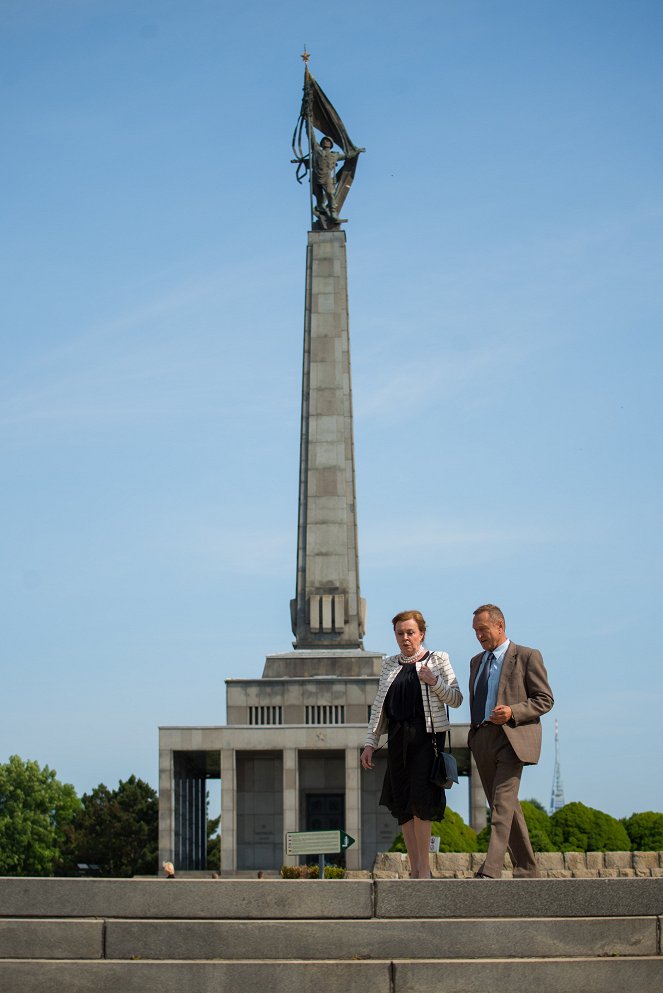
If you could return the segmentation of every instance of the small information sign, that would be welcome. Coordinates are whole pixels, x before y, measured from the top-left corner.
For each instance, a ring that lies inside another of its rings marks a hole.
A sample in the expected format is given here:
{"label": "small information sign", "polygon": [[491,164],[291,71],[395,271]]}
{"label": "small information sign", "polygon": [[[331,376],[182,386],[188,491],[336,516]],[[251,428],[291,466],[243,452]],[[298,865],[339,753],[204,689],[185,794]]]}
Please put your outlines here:
{"label": "small information sign", "polygon": [[325,831],[293,832],[286,833],[286,854],[295,856],[300,855],[311,855],[334,854],[342,852],[354,843],[355,839],[342,830],[329,830]]}

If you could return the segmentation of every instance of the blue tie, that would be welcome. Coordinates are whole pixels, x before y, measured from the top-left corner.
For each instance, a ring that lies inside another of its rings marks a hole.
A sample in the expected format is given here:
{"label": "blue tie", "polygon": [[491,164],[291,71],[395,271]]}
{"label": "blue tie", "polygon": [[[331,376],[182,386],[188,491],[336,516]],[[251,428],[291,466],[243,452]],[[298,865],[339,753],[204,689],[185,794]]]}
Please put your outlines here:
{"label": "blue tie", "polygon": [[483,723],[486,718],[485,714],[488,688],[488,679],[490,667],[492,663],[495,659],[495,655],[491,652],[483,666],[475,687],[471,711],[471,723],[474,725],[479,725]]}

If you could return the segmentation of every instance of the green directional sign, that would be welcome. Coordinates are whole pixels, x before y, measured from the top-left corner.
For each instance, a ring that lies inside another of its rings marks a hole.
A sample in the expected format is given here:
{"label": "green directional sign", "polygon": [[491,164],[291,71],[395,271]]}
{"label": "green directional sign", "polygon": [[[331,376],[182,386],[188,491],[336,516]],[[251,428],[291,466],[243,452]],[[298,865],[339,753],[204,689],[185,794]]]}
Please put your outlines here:
{"label": "green directional sign", "polygon": [[286,855],[310,855],[335,854],[344,851],[354,843],[355,839],[342,830],[335,830],[300,832],[286,832]]}

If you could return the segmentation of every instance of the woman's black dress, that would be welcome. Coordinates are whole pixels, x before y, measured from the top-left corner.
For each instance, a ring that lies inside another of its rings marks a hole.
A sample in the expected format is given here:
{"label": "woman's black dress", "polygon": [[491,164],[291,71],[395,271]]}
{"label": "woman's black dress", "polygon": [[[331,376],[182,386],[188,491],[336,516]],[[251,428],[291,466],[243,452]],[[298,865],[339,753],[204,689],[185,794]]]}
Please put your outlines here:
{"label": "woman's black dress", "polygon": [[[388,761],[379,804],[386,807],[401,825],[412,819],[414,815],[423,820],[439,820],[443,818],[446,805],[446,797],[443,789],[432,784],[429,778],[433,757],[432,736],[426,729],[426,722],[420,682],[415,663],[401,663],[401,670],[394,680],[387,694],[384,705],[388,719]],[[443,750],[445,733],[437,733],[438,749]]]}

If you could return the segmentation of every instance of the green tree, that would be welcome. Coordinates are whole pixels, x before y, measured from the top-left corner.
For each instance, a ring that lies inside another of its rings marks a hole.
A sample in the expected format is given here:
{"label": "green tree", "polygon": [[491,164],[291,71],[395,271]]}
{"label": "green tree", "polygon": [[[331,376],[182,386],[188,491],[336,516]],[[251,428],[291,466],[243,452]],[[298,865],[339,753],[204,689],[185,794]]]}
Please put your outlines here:
{"label": "green tree", "polygon": [[127,877],[137,874],[156,874],[158,857],[158,800],[156,792],[144,781],[132,775],[126,782],[120,781],[117,790],[109,790],[103,783],[82,797],[82,807],[71,825],[67,855],[69,865],[84,863],[98,865],[103,876]]}
{"label": "green tree", "polygon": [[550,817],[538,801],[530,800],[524,800],[521,804],[533,850],[537,852],[547,852],[556,851],[550,837]]}
{"label": "green tree", "polygon": [[80,805],[73,786],[59,782],[54,771],[45,766],[41,769],[36,761],[24,760],[14,754],[6,764],[0,764],[0,874],[13,876],[28,875],[44,876],[52,874],[61,857],[67,828]]}
{"label": "green tree", "polygon": [[631,851],[631,842],[624,825],[609,815],[578,802],[566,804],[550,817],[550,837],[557,851]]}
{"label": "green tree", "polygon": [[[443,820],[432,822],[432,835],[440,838],[440,852],[473,852],[477,850],[477,836],[471,827],[467,826],[460,815],[447,806]],[[407,852],[402,833],[400,833],[396,838],[390,850],[396,852]]]}
{"label": "green tree", "polygon": [[221,818],[220,815],[215,818],[208,818],[207,823],[207,842],[206,863],[208,868],[218,870],[220,867],[220,849],[221,837],[219,831]]}
{"label": "green tree", "polygon": [[631,844],[631,851],[663,851],[663,814],[650,811],[637,813],[633,813],[630,817],[622,819],[622,823],[628,834]]}
{"label": "green tree", "polygon": [[[521,801],[521,806],[534,852],[547,852],[556,850],[550,836],[550,819],[541,803],[536,800],[529,800]],[[487,851],[490,838],[491,828],[489,823],[478,835],[478,850],[483,852]]]}

